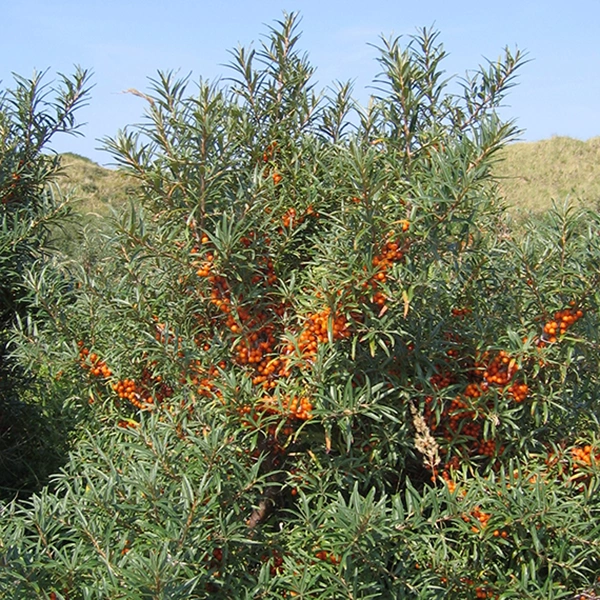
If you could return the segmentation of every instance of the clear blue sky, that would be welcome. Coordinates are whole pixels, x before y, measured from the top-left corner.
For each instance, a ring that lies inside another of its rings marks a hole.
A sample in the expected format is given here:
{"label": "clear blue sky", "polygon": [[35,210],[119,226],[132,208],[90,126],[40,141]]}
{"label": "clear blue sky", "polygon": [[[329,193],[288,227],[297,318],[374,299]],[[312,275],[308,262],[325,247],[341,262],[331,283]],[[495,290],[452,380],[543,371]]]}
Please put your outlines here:
{"label": "clear blue sky", "polygon": [[526,50],[531,60],[521,71],[518,86],[508,95],[504,117],[516,118],[526,140],[538,140],[561,134],[583,139],[600,135],[600,0],[505,0],[497,2],[463,0],[360,0],[300,0],[281,2],[270,0],[27,0],[2,2],[2,34],[0,38],[0,77],[2,89],[12,84],[12,72],[29,77],[34,70],[50,69],[49,75],[71,71],[75,63],[94,71],[92,101],[78,116],[86,124],[83,138],[64,136],[55,140],[54,150],[78,152],[102,164],[110,162],[110,156],[99,150],[98,138],[114,135],[120,127],[140,121],[145,101],[123,91],[130,88],[148,90],[148,79],[160,69],[211,79],[228,76],[229,49],[259,40],[273,21],[281,18],[284,10],[301,12],[301,45],[317,68],[316,81],[323,87],[335,80],[355,80],[355,97],[364,102],[368,97],[368,86],[377,73],[376,52],[368,43],[378,43],[380,35],[411,35],[419,28],[434,25],[450,55],[446,62],[446,73],[462,75],[488,58],[495,60],[505,46]]}

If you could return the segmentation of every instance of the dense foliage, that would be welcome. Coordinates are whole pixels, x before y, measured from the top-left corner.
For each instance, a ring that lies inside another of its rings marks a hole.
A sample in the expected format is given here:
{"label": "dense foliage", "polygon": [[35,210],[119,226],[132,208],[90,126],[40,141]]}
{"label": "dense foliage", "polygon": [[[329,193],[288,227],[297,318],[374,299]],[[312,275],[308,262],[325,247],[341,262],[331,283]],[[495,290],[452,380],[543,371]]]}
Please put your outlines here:
{"label": "dense foliage", "polygon": [[16,76],[14,88],[0,94],[0,489],[12,493],[37,487],[42,479],[58,467],[64,447],[55,428],[63,411],[62,402],[52,397],[46,381],[24,371],[19,363],[11,360],[9,348],[10,332],[15,324],[32,316],[45,300],[37,297],[29,284],[30,271],[48,263],[57,227],[64,225],[69,214],[69,203],[52,184],[59,172],[58,156],[48,153],[52,138],[61,133],[78,133],[74,114],[87,101],[89,73],[78,69],[72,77],[64,77],[53,87],[43,82],[44,74],[37,74],[29,80]]}
{"label": "dense foliage", "polygon": [[117,161],[140,181],[139,193],[108,235],[91,240],[89,259],[31,271],[28,279],[39,311],[15,333],[15,357],[35,375],[60,382],[86,418],[72,429],[72,452],[62,471],[38,495],[2,505],[0,590],[18,598],[565,598],[592,588],[600,565],[598,477],[598,302],[600,225],[597,214],[560,206],[513,238],[490,170],[500,148],[517,134],[514,124],[501,122],[496,112],[524,57],[509,50],[449,91],[441,71],[445,53],[435,32],[424,30],[409,40],[382,40],[377,91],[367,109],[353,103],[350,84],[321,94],[311,84],[313,69],[297,47],[296,19],[292,14],[274,27],[259,50],[235,50],[228,88],[201,82],[192,94],[189,82],[161,72],[148,92],[146,122],[105,142]]}

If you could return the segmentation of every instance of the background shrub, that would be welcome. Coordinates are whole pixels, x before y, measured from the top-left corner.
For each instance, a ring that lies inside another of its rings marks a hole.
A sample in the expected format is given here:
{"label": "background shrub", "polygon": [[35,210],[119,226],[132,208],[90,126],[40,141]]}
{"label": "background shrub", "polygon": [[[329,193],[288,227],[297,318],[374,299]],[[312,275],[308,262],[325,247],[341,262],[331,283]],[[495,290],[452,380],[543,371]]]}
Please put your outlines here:
{"label": "background shrub", "polygon": [[35,291],[28,285],[31,270],[43,271],[52,251],[51,240],[58,227],[64,224],[68,216],[68,203],[52,184],[59,170],[58,157],[46,152],[53,136],[59,133],[76,133],[75,112],[87,99],[88,73],[78,69],[72,77],[61,77],[59,83],[53,87],[43,83],[43,74],[37,74],[30,80],[15,76],[15,88],[4,91],[0,96],[0,492],[8,496],[37,489],[47,476],[57,469],[63,432],[56,432],[60,403],[50,398],[57,392],[46,377],[37,377],[10,358],[9,342],[13,325],[24,322],[44,306],[45,299],[40,296],[34,299]]}

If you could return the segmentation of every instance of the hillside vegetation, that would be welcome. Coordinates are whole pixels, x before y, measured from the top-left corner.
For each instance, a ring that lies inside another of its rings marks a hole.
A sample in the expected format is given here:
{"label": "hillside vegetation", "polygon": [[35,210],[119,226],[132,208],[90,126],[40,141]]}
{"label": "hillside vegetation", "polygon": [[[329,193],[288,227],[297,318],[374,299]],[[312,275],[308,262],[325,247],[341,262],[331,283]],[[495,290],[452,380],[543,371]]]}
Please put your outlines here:
{"label": "hillside vegetation", "polygon": [[[501,160],[495,165],[495,173],[507,204],[516,213],[543,212],[551,206],[553,200],[560,202],[568,198],[579,199],[588,206],[600,202],[600,136],[583,141],[567,137],[556,136],[549,139],[535,142],[520,142],[511,144],[501,151]],[[65,170],[59,181],[65,190],[72,192],[81,202],[77,210],[84,213],[108,214],[110,205],[117,206],[123,203],[135,188],[135,181],[121,172],[102,167],[89,159],[76,154],[67,153],[62,156],[62,164]]]}
{"label": "hillside vegetation", "polygon": [[72,153],[61,154],[61,165],[63,169],[58,181],[64,192],[72,194],[77,200],[76,209],[84,214],[91,213],[102,215],[108,214],[110,205],[117,206],[123,203],[134,190],[136,183],[132,178],[120,171],[105,168],[85,157]]}
{"label": "hillside vegetation", "polygon": [[586,205],[597,204],[600,199],[600,136],[585,141],[557,136],[549,139],[536,142],[521,142],[508,145],[501,153],[502,161],[496,165],[495,173],[499,180],[503,194],[509,206],[517,212],[541,212],[550,207],[553,200],[561,202],[567,197],[582,200]]}

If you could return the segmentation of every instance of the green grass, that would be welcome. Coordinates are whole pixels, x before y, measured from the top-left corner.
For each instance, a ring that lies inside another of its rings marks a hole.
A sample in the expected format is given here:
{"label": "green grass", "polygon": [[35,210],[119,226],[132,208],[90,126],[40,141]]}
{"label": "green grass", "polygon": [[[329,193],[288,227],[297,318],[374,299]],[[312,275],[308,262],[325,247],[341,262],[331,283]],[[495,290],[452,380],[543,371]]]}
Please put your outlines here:
{"label": "green grass", "polygon": [[543,212],[550,207],[553,200],[561,204],[568,197],[575,200],[579,200],[589,206],[600,204],[600,136],[586,141],[557,136],[549,139],[536,142],[522,142],[511,144],[501,151],[501,160],[496,167],[495,174],[498,179],[502,193],[514,214]]}
{"label": "green grass", "polygon": [[[579,200],[588,205],[600,205],[600,136],[586,141],[557,136],[537,142],[519,142],[511,144],[501,151],[495,172],[503,196],[515,216],[543,212],[549,208],[553,201],[561,203],[568,197]],[[77,212],[84,215],[95,214],[106,217],[112,207],[122,206],[136,189],[136,181],[120,172],[102,167],[87,158],[71,153],[66,153],[60,158],[65,171],[59,179],[60,186],[79,200],[76,205]]]}

